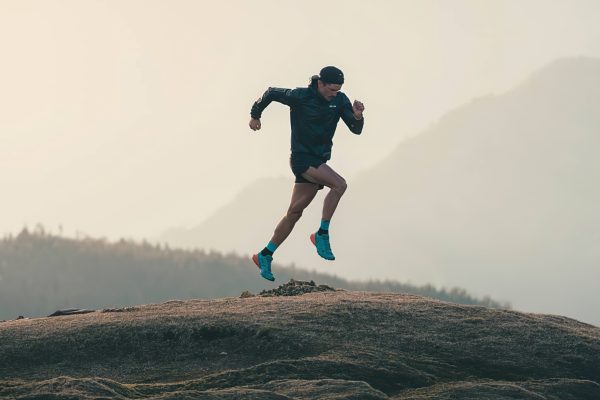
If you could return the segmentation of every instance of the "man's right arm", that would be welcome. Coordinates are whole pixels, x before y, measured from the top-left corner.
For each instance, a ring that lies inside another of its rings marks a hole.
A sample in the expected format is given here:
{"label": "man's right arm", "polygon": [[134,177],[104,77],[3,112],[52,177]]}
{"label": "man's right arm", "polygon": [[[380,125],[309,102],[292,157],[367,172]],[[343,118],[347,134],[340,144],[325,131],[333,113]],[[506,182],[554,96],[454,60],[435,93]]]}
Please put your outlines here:
{"label": "man's right arm", "polygon": [[273,101],[275,101],[293,107],[298,101],[298,89],[290,89],[269,87],[264,93],[253,105],[250,112],[252,119],[260,119],[265,108]]}

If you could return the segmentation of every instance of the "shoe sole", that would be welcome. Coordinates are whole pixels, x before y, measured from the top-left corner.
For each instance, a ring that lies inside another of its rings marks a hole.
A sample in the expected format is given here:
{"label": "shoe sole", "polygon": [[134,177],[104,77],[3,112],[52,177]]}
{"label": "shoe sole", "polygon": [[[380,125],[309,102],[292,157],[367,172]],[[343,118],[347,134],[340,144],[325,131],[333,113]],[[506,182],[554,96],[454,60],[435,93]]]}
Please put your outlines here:
{"label": "shoe sole", "polygon": [[[310,236],[310,240],[315,247],[317,246],[316,243],[315,233],[312,233]],[[331,261],[335,260],[335,257],[331,258],[326,258],[322,256],[319,253],[319,257],[320,256],[324,259]]]}
{"label": "shoe sole", "polygon": [[252,259],[255,264],[258,268],[261,273],[260,274],[263,278],[270,281],[274,281],[275,279],[274,277],[271,279],[264,276],[262,274],[258,260],[258,255],[256,254],[255,253],[252,257]]}

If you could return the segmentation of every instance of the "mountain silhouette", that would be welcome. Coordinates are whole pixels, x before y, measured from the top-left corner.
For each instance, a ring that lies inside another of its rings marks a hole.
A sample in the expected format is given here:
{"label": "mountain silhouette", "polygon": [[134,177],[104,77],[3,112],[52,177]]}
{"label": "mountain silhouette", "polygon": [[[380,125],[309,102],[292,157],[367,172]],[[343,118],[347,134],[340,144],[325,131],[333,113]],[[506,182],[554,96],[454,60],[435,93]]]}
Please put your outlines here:
{"label": "mountain silhouette", "polygon": [[[507,93],[477,98],[448,113],[422,133],[402,143],[381,163],[348,180],[349,187],[331,224],[331,239],[337,262],[328,263],[317,258],[307,236],[319,227],[323,190],[308,208],[292,234],[274,256],[277,261],[326,270],[348,278],[376,277],[439,285],[463,287],[473,293],[510,301],[515,308],[528,311],[563,314],[600,325],[600,316],[593,304],[600,302],[599,278],[600,246],[600,214],[596,211],[600,200],[600,162],[596,154],[600,144],[600,59],[579,57],[558,60],[534,73],[525,81]],[[202,223],[190,230],[172,229],[160,238],[176,245],[206,247],[249,254],[260,250],[270,238],[276,224],[287,209],[293,180],[282,179],[264,179],[241,191],[235,199]],[[366,125],[364,135],[374,134]]]}

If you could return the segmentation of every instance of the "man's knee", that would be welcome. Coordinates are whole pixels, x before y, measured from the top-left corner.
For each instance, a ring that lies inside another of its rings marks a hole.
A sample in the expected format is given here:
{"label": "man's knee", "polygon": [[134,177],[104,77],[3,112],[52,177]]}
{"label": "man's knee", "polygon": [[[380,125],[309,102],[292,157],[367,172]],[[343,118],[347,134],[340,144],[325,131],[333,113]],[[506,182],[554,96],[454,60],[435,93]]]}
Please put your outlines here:
{"label": "man's knee", "polygon": [[303,209],[298,207],[291,207],[287,212],[286,217],[290,220],[294,222],[297,222],[301,217],[303,213]]}
{"label": "man's knee", "polygon": [[346,181],[342,178],[341,180],[336,183],[337,184],[330,189],[334,190],[339,196],[343,195],[345,191],[346,191],[348,186]]}

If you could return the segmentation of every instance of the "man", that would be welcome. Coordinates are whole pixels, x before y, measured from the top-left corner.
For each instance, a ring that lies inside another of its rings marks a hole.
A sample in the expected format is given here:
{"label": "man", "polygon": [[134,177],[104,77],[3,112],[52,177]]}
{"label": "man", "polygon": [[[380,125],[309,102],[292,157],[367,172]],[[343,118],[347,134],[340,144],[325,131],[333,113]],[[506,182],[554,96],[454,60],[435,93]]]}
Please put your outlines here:
{"label": "man", "polygon": [[345,179],[325,163],[331,158],[332,140],[338,122],[341,117],[352,133],[361,134],[364,123],[363,113],[364,105],[356,99],[352,105],[347,96],[340,91],[344,81],[343,71],[335,67],[329,66],[321,69],[320,74],[312,77],[310,85],[305,88],[287,89],[270,87],[252,106],[249,127],[256,132],[261,128],[261,116],[264,109],[274,100],[290,107],[291,133],[291,149],[290,166],[296,178],[290,205],[286,214],[277,226],[271,239],[263,250],[252,257],[255,264],[259,267],[261,277],[271,281],[275,279],[271,271],[272,256],[275,251],[288,236],[306,208],[311,202],[319,190],[326,186],[330,189],[324,200],[321,224],[318,231],[310,235],[310,239],[320,256],[328,260],[335,260],[329,241],[329,224],[337,206],[347,186]]}

